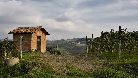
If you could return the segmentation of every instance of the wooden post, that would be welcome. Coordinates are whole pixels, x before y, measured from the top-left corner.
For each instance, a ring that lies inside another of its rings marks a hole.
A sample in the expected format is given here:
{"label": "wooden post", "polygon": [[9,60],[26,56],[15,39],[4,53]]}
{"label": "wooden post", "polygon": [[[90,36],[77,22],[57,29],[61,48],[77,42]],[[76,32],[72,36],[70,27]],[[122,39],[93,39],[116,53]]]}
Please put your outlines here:
{"label": "wooden post", "polygon": [[86,51],[88,54],[89,50],[87,38],[87,35],[86,38]]}
{"label": "wooden post", "polygon": [[119,59],[121,56],[121,30],[122,30],[120,25],[119,28]]}
{"label": "wooden post", "polygon": [[20,36],[20,57],[22,60],[22,44],[23,36]]}
{"label": "wooden post", "polygon": [[57,50],[59,50],[58,45],[57,43]]}
{"label": "wooden post", "polygon": [[121,26],[119,26],[119,32],[121,32]]}
{"label": "wooden post", "polygon": [[87,43],[87,35],[86,37],[86,45]]}
{"label": "wooden post", "polygon": [[103,36],[103,30],[101,33],[101,36]]}
{"label": "wooden post", "polygon": [[93,39],[93,33],[92,35],[92,41]]}
{"label": "wooden post", "polygon": [[121,40],[119,40],[119,59],[121,56]]}
{"label": "wooden post", "polygon": [[91,51],[93,51],[93,35],[92,33],[91,44]]}
{"label": "wooden post", "polygon": [[89,52],[89,48],[87,44],[87,54]]}
{"label": "wooden post", "polygon": [[4,59],[7,59],[7,54],[5,50],[4,53]]}

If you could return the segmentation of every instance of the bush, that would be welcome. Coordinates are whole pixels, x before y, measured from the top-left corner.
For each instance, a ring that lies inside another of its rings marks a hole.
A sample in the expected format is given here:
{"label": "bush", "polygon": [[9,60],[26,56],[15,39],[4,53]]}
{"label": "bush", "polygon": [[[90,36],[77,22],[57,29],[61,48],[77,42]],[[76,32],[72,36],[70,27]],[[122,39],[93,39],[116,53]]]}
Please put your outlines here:
{"label": "bush", "polygon": [[51,54],[61,55],[62,54],[61,51],[51,47],[47,47],[47,51]]}
{"label": "bush", "polygon": [[118,52],[101,52],[103,53],[98,53],[92,54],[97,56],[101,59],[112,60],[120,60],[133,59],[138,59],[138,52],[130,52],[132,53],[126,52],[121,52],[121,55],[119,59],[119,55]]}
{"label": "bush", "polygon": [[[8,57],[9,58],[14,57],[18,57],[19,55],[19,51],[18,53],[17,47],[13,41],[9,41],[8,39],[4,39],[4,41],[0,41],[0,55],[1,59],[3,59]],[[6,56],[5,57],[5,55],[6,55]]]}
{"label": "bush", "polygon": [[102,68],[104,69],[100,69],[93,72],[93,77],[96,78],[133,78],[136,77],[124,71],[117,70],[110,68]]}
{"label": "bush", "polygon": [[37,77],[52,77],[54,73],[53,69],[48,65],[46,65],[43,63],[34,62],[22,60],[21,62],[20,60],[20,63],[13,66],[5,66],[2,64],[1,63],[0,70],[1,70],[0,73],[0,77],[5,78],[14,77],[18,77],[22,78],[27,77],[34,77],[32,78]]}
{"label": "bush", "polygon": [[72,66],[67,66],[68,71],[67,74],[66,72],[67,76],[76,77],[89,77],[89,73],[84,72]]}
{"label": "bush", "polygon": [[138,77],[138,62],[134,62],[130,61],[132,62],[128,62],[124,63],[126,62],[122,62],[118,63],[120,62],[113,64],[111,64],[108,66],[114,69],[124,71],[128,73]]}

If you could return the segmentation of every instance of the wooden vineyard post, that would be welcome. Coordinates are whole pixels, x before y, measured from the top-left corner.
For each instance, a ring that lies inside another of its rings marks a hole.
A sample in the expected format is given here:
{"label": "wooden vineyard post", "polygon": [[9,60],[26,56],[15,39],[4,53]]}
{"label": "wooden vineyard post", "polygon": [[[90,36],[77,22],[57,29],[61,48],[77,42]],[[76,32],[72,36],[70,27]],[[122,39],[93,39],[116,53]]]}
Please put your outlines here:
{"label": "wooden vineyard post", "polygon": [[93,51],[93,35],[92,33],[91,44],[91,51]]}
{"label": "wooden vineyard post", "polygon": [[57,45],[57,50],[59,50],[58,43]]}
{"label": "wooden vineyard post", "polygon": [[119,49],[118,47],[119,51],[119,59],[121,56],[121,26],[119,26]]}
{"label": "wooden vineyard post", "polygon": [[87,38],[87,35],[86,38],[86,51],[88,54],[89,50]]}
{"label": "wooden vineyard post", "polygon": [[121,40],[119,40],[119,59],[121,56]]}
{"label": "wooden vineyard post", "polygon": [[23,36],[20,36],[20,57],[22,60],[22,46]]}
{"label": "wooden vineyard post", "polygon": [[[102,50],[103,48],[103,30],[101,33],[101,40]],[[102,55],[102,51],[101,49],[101,53]]]}

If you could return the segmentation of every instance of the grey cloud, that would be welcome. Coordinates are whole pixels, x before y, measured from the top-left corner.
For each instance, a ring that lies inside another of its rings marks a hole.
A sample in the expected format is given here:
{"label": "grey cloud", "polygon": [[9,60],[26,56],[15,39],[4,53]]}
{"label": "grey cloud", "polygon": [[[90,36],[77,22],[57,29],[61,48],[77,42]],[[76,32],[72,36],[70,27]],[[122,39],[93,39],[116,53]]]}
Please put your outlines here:
{"label": "grey cloud", "polygon": [[[14,1],[12,4],[12,0],[0,0],[1,4],[5,5],[3,6],[0,5],[0,27],[3,27],[3,29],[12,28],[16,26],[24,25],[26,26],[30,25],[35,26],[40,24],[45,25],[43,24],[48,24],[47,26],[43,26],[50,32],[51,35],[48,37],[51,37],[53,39],[70,38],[77,37],[82,37],[89,34],[93,33],[96,35],[100,33],[100,31],[109,30],[113,27],[113,28],[117,28],[113,26],[124,25],[128,25],[125,27],[132,28],[129,26],[134,24],[136,26],[138,25],[137,20],[138,20],[137,16],[138,18],[138,7],[137,3],[133,2],[129,2],[132,0],[14,0],[23,3],[19,5],[14,5]],[[11,1],[12,5],[6,4],[9,1]],[[0,31],[5,32],[5,31],[0,30]],[[112,26],[107,26],[110,25]]]}
{"label": "grey cloud", "polygon": [[118,2],[117,0],[99,0],[101,1],[97,0],[86,0],[80,3],[77,3],[79,4],[75,7],[78,9],[88,8],[99,7],[103,7],[109,4],[112,4]]}
{"label": "grey cloud", "polygon": [[[40,3],[37,3],[40,1],[36,2],[33,2],[32,5],[33,7],[36,3],[37,5],[35,7],[36,10],[41,12],[41,15],[45,18],[51,18],[52,19],[57,18],[62,15],[63,15],[63,14],[67,9],[69,5],[68,4],[67,6],[65,1],[61,2],[63,1],[52,0],[52,1]],[[65,2],[65,3],[64,4],[64,2]]]}
{"label": "grey cloud", "polygon": [[[138,15],[134,16],[117,16],[113,18],[107,18],[106,21],[113,23],[133,23],[137,22],[138,18],[137,19]],[[116,22],[113,22],[114,21]]]}
{"label": "grey cloud", "polygon": [[54,0],[30,0],[32,1],[43,2],[49,2]]}
{"label": "grey cloud", "polygon": [[[135,6],[131,3],[127,2],[129,3],[125,4],[122,1],[121,5],[118,1],[118,3],[113,1],[114,2],[111,2],[107,3],[109,2],[105,3],[109,5],[108,6],[104,5],[107,7],[102,6],[104,7],[100,7],[96,6],[94,8],[88,5],[89,6],[82,6],[86,8],[84,9],[82,8],[81,10],[75,9],[73,9],[77,12],[76,15],[81,17],[78,17],[78,19],[82,20],[88,23],[95,23],[95,24],[99,23],[103,24],[110,23],[129,23],[127,22],[131,23],[135,23],[137,20],[137,12],[138,14],[137,6]],[[90,2],[85,1],[88,3]],[[104,1],[106,0],[102,0]],[[91,2],[93,2],[92,0]]]}
{"label": "grey cloud", "polygon": [[103,24],[110,23],[122,23],[120,22],[125,23],[133,23],[137,22],[138,18],[137,19],[138,15],[124,15],[126,16],[121,15],[117,15],[111,16],[113,15],[108,16],[108,12],[107,14],[95,14],[97,15],[93,14],[95,15],[91,14],[87,15],[82,15],[82,18],[81,19],[86,22],[89,23],[95,23],[95,24],[99,23]]}
{"label": "grey cloud", "polygon": [[70,19],[64,15],[62,15],[54,19],[57,21],[62,22],[66,21],[70,21]]}

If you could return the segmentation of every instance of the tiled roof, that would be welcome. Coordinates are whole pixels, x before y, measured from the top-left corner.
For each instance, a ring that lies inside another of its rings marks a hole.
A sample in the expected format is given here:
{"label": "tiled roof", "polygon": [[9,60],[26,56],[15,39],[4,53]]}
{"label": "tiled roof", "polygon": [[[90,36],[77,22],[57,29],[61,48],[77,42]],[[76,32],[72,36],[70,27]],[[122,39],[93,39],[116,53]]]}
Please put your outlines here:
{"label": "tiled roof", "polygon": [[36,27],[19,27],[15,29],[14,30],[9,32],[9,34],[18,33],[33,33],[37,32],[37,29],[39,31],[40,30],[46,34],[46,35],[50,35],[49,34],[44,28],[41,27],[43,26],[38,26]]}

